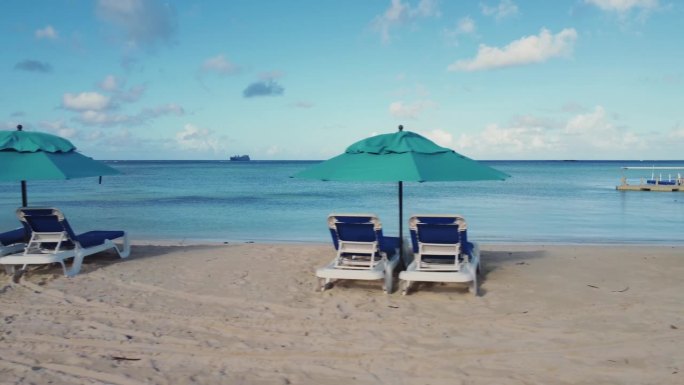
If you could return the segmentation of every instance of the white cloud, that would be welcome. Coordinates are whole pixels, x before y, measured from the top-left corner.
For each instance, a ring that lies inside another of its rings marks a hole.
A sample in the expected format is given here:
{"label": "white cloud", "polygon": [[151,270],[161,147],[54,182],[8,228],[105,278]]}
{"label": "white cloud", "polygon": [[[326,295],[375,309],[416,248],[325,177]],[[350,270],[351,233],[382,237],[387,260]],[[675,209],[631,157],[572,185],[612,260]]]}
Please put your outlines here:
{"label": "white cloud", "polygon": [[127,129],[121,129],[99,139],[101,143],[108,146],[112,148],[134,148],[140,146],[141,142]]}
{"label": "white cloud", "polygon": [[620,13],[625,13],[634,9],[649,10],[653,10],[659,7],[659,0],[585,0],[585,3],[593,5],[605,11],[608,11]]}
{"label": "white cloud", "polygon": [[605,109],[601,106],[596,106],[593,112],[577,115],[568,121],[564,131],[569,134],[578,135],[582,135],[600,131],[612,131],[613,127],[611,123],[607,121]]}
{"label": "white cloud", "polygon": [[158,0],[97,0],[96,13],[98,17],[120,28],[126,36],[127,42],[131,46],[147,45],[152,46],[161,41],[170,41],[174,35],[177,27],[175,9],[169,3]]}
{"label": "white cloud", "polygon": [[63,107],[70,110],[81,111],[92,110],[96,111],[103,110],[109,107],[110,99],[109,97],[95,92],[84,92],[77,94],[67,93],[63,95],[62,104]]}
{"label": "white cloud", "polygon": [[554,36],[546,29],[542,29],[539,35],[527,36],[512,42],[503,48],[491,47],[481,44],[475,58],[467,60],[459,60],[447,67],[449,71],[475,71],[484,70],[544,62],[555,57],[566,57],[571,56],[578,33],[572,29],[564,29]]}
{"label": "white cloud", "polygon": [[458,21],[456,31],[459,33],[463,34],[467,34],[474,33],[475,29],[476,29],[475,22],[473,19],[468,16],[468,17],[463,18]]}
{"label": "white cloud", "polygon": [[181,116],[185,114],[183,107],[177,104],[173,103],[163,105],[159,106],[149,109],[143,109],[138,115],[138,117],[146,119],[154,118],[166,115],[170,115]]}
{"label": "white cloud", "polygon": [[498,5],[494,6],[489,6],[485,4],[480,4],[481,9],[483,14],[487,16],[492,16],[498,20],[508,17],[517,15],[519,12],[517,5],[510,0],[502,0]]}
{"label": "white cloud", "polygon": [[405,118],[414,119],[419,117],[421,113],[427,109],[436,107],[436,103],[432,101],[428,100],[421,100],[411,103],[405,103],[401,101],[391,103],[389,107],[389,111],[392,116],[399,118]]}
{"label": "white cloud", "polygon": [[0,121],[0,130],[15,130],[17,126],[18,123],[14,121]]}
{"label": "white cloud", "polygon": [[214,57],[205,60],[202,66],[202,70],[205,72],[213,72],[218,74],[223,75],[233,74],[239,71],[240,68],[229,60],[225,58],[225,55],[221,54]]}
{"label": "white cloud", "polygon": [[116,91],[119,87],[119,85],[120,81],[113,75],[107,75],[105,78],[99,85],[102,90],[109,91]]}
{"label": "white cloud", "polygon": [[277,145],[271,145],[265,151],[267,155],[272,156],[280,154],[282,152],[280,147]]}
{"label": "white cloud", "polygon": [[57,121],[42,121],[38,124],[41,128],[43,130],[68,139],[72,139],[78,136],[79,132],[76,128],[71,127],[66,125],[63,121],[59,120]]}
{"label": "white cloud", "polygon": [[46,39],[53,40],[58,38],[58,32],[50,25],[48,25],[42,29],[39,29],[35,31],[35,37],[39,39]]}
{"label": "white cloud", "polygon": [[670,131],[668,135],[668,137],[678,139],[684,139],[684,125],[681,123],[677,123]]}
{"label": "white cloud", "polygon": [[95,130],[90,132],[86,135],[86,139],[89,141],[96,141],[103,138],[104,137],[104,133],[100,130]]}
{"label": "white cloud", "polygon": [[578,137],[580,141],[599,149],[606,149],[625,148],[637,144],[639,140],[636,134],[622,130],[615,126],[607,116],[605,109],[601,106],[596,106],[593,112],[578,115],[569,120],[564,128],[563,132],[572,136]]}
{"label": "white cloud", "polygon": [[107,75],[98,85],[101,90],[111,93],[112,97],[111,100],[112,104],[119,102],[133,103],[139,100],[145,92],[147,88],[145,85],[136,85],[131,87],[127,90],[124,89],[125,83],[125,79],[120,78],[113,75]]}
{"label": "white cloud", "polygon": [[557,140],[552,136],[546,135],[545,128],[532,126],[528,127],[523,126],[502,128],[495,124],[487,126],[483,134],[483,140],[490,145],[501,148],[505,148],[510,152],[517,153],[525,151],[532,151],[546,149],[553,149],[557,147]]}
{"label": "white cloud", "polygon": [[420,0],[418,4],[413,8],[409,2],[404,3],[400,0],[391,0],[390,7],[381,15],[375,18],[373,24],[376,29],[380,31],[381,37],[384,43],[390,41],[390,30],[403,24],[412,22],[422,18],[436,17],[440,15],[436,0]]}
{"label": "white cloud", "polygon": [[451,44],[455,45],[455,46],[459,44],[458,40],[461,36],[466,35],[474,35],[476,30],[476,23],[471,17],[467,16],[460,19],[453,28],[444,30],[444,35],[449,39]]}
{"label": "white cloud", "polygon": [[602,106],[596,106],[591,112],[575,115],[562,122],[544,118],[529,116],[517,117],[510,123],[504,126],[494,123],[488,125],[478,134],[461,134],[454,142],[457,151],[476,158],[499,159],[590,159],[635,158],[639,152],[653,145],[636,133],[623,127],[619,127]]}
{"label": "white cloud", "polygon": [[131,121],[131,117],[126,115],[116,114],[110,114],[105,112],[90,110],[82,111],[76,120],[83,124],[87,125],[100,126],[108,126],[127,123]]}
{"label": "white cloud", "polygon": [[435,129],[430,131],[424,132],[419,132],[419,134],[431,140],[442,147],[453,148],[455,143],[454,139],[452,134],[446,131],[439,129]]}
{"label": "white cloud", "polygon": [[131,103],[135,102],[141,98],[145,92],[147,88],[143,85],[137,85],[132,87],[128,90],[122,90],[115,92],[114,96],[115,96],[116,100]]}
{"label": "white cloud", "polygon": [[125,124],[132,125],[139,125],[144,124],[153,119],[168,115],[181,116],[185,113],[184,109],[178,104],[171,103],[151,108],[146,108],[135,114],[131,115],[117,114],[100,111],[90,110],[82,111],[76,119],[76,120],[85,125],[96,126],[112,126]]}
{"label": "white cloud", "polygon": [[176,143],[183,149],[194,151],[211,151],[214,153],[218,153],[220,149],[218,140],[212,137],[212,131],[204,128],[200,128],[192,124],[186,124],[182,130],[176,133]]}

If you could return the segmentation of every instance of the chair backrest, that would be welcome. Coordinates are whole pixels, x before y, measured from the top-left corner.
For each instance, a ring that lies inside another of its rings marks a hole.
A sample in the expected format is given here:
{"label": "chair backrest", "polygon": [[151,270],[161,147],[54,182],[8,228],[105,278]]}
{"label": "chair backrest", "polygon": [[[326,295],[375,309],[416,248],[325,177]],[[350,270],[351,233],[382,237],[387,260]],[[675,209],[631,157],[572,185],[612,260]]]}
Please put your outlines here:
{"label": "chair backrest", "polygon": [[70,240],[72,242],[77,238],[68,222],[60,210],[53,208],[20,208],[16,210],[17,218],[34,233],[50,233],[65,232]]}
{"label": "chair backrest", "polygon": [[453,245],[461,243],[464,245],[467,244],[467,226],[465,220],[460,215],[415,215],[410,218],[409,223],[409,228],[411,236],[413,252],[419,253],[419,243],[444,244]]}
{"label": "chair backrest", "polygon": [[370,214],[330,214],[328,218],[328,225],[335,249],[339,249],[339,241],[364,242],[382,242],[382,225],[376,215]]}

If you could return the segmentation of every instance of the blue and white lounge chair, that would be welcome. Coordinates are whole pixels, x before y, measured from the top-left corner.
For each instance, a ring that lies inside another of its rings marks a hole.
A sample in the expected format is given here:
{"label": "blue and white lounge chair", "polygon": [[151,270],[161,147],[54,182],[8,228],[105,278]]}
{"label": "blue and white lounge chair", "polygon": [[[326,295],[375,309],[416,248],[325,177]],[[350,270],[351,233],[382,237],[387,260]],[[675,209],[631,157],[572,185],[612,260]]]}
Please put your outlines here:
{"label": "blue and white lounge chair", "polygon": [[399,261],[399,239],[395,237],[385,237],[382,232],[381,222],[374,214],[331,214],[328,218],[328,223],[334,246],[337,251],[334,260],[325,267],[317,269],[316,275],[319,279],[319,287],[322,292],[331,285],[333,280],[341,279],[362,280],[377,280],[384,279],[383,290],[390,294],[392,290],[393,271]]}
{"label": "blue and white lounge chair", "polygon": [[18,252],[24,249],[25,244],[26,240],[26,232],[24,228],[19,228],[17,229],[2,233],[0,233],[0,256],[1,256]]}
{"label": "blue and white lounge chair", "polygon": [[[64,216],[58,209],[50,208],[21,208],[17,210],[18,219],[31,231],[31,235],[23,253],[7,256],[0,258],[0,264],[9,265],[22,265],[24,270],[28,265],[41,264],[60,263],[64,271],[65,276],[70,277],[76,275],[80,270],[84,257],[109,249],[114,249],[121,258],[127,258],[130,252],[130,246],[127,235],[124,231],[92,231],[76,235]],[[68,270],[63,260],[74,258],[71,266]],[[117,246],[114,240],[119,240],[121,247]]]}
{"label": "blue and white lounge chair", "polygon": [[414,256],[413,262],[398,276],[403,282],[402,294],[407,294],[413,282],[451,282],[470,283],[471,292],[477,296],[478,292],[477,276],[480,268],[479,246],[475,243],[469,242],[467,238],[467,226],[465,220],[459,215],[417,215],[410,218],[409,223]]}

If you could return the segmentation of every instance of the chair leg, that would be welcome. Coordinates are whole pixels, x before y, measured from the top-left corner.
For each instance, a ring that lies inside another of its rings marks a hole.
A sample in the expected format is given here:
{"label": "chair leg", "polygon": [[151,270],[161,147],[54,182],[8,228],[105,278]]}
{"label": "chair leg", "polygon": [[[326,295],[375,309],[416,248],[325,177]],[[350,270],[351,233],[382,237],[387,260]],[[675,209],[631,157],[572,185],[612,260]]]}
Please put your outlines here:
{"label": "chair leg", "polygon": [[120,248],[118,244],[112,240],[106,240],[105,243],[108,246],[114,249],[120,258],[125,259],[130,255],[130,242],[127,233],[124,232],[123,241]]}
{"label": "chair leg", "polygon": [[470,290],[473,295],[477,297],[478,295],[479,297],[478,277],[478,275],[477,271],[478,267],[476,267],[476,268],[473,275],[473,279],[471,283]]}
{"label": "chair leg", "polygon": [[19,283],[21,277],[25,274],[27,270],[26,269],[27,265],[24,265],[21,269],[17,269],[12,266],[13,270],[11,276],[12,274],[12,281],[15,283]]}
{"label": "chair leg", "polygon": [[128,236],[128,234],[124,232],[123,250],[120,250],[117,246],[117,251],[121,259],[127,258],[130,254],[130,244]]}
{"label": "chair leg", "polygon": [[393,284],[393,269],[391,264],[389,261],[385,261],[386,265],[385,264],[384,278],[383,291],[388,294],[392,294]]}
{"label": "chair leg", "polygon": [[328,289],[332,288],[332,279],[330,278],[319,278],[318,281],[317,290],[315,291],[319,291],[323,292]]}
{"label": "chair leg", "polygon": [[402,295],[407,295],[409,292],[411,284],[411,281],[403,281]]}
{"label": "chair leg", "polygon": [[393,284],[393,276],[391,270],[388,272],[390,273],[386,272],[385,275],[384,280],[383,291],[388,294],[392,294]]}
{"label": "chair leg", "polygon": [[85,256],[84,255],[81,251],[78,251],[74,257],[70,270],[69,268],[68,271],[63,261],[60,261],[64,270],[66,278],[67,277],[72,277],[78,274],[80,271],[83,260]]}

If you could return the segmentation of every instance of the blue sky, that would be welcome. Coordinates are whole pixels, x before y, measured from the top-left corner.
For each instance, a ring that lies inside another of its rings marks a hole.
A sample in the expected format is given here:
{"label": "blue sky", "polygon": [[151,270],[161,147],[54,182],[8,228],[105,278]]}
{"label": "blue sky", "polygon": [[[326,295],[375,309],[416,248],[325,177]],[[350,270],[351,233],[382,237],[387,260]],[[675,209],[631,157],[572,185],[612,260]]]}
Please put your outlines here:
{"label": "blue sky", "polygon": [[393,131],[400,124],[474,159],[681,159],[684,146],[684,61],[683,38],[684,3],[664,0],[577,0],[539,1],[505,0],[459,1],[436,0],[160,1],[156,0],[38,1],[7,0],[0,15],[2,62],[0,69],[0,129],[10,129],[21,123],[29,130],[49,131],[69,138],[82,152],[98,159],[224,159],[233,154],[249,154],[255,159],[326,159],[343,151],[348,145],[366,136]]}

